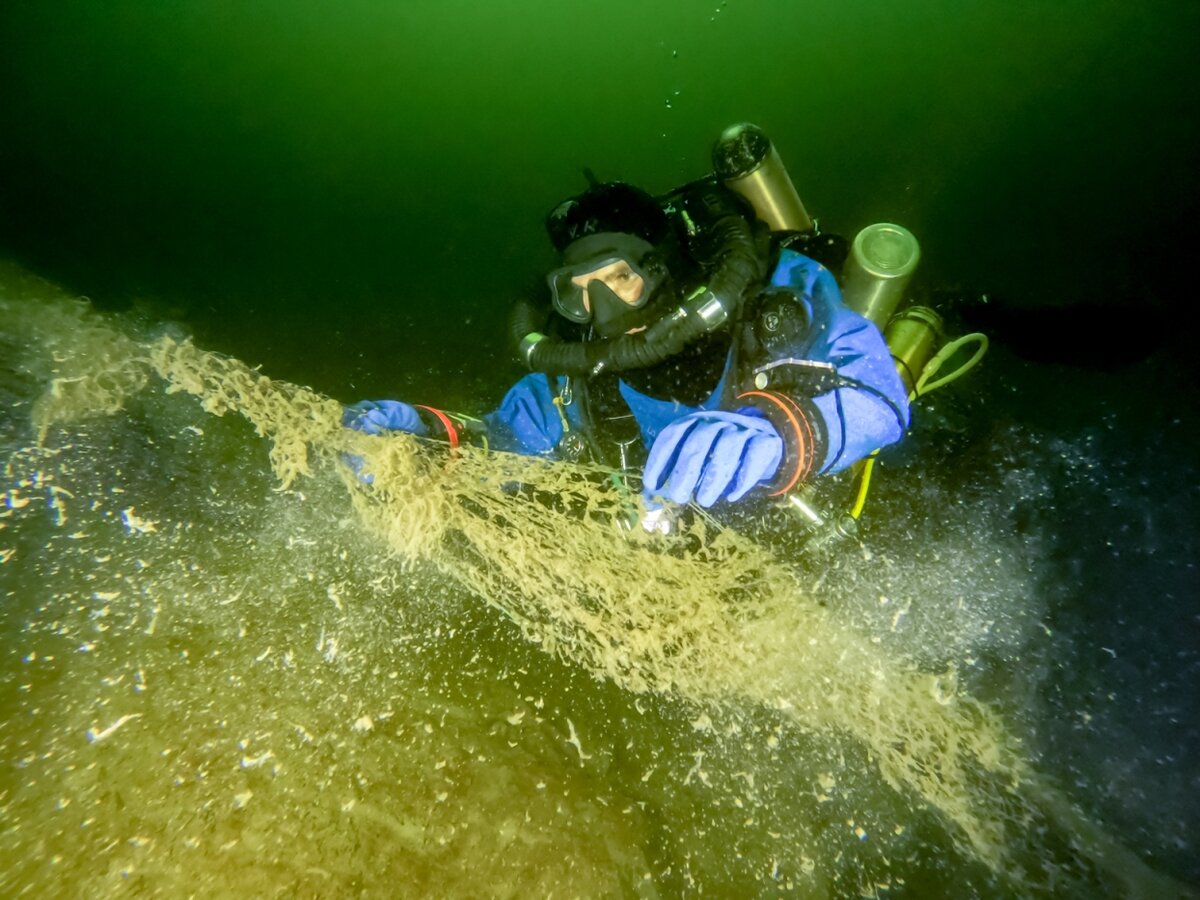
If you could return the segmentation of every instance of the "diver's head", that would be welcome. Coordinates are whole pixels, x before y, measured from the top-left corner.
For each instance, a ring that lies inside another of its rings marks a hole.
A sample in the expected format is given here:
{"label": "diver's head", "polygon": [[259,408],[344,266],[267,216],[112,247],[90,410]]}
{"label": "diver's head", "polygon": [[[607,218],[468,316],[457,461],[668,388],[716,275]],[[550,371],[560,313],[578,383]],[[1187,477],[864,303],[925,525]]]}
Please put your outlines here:
{"label": "diver's head", "polygon": [[595,334],[606,339],[641,330],[661,316],[668,272],[664,247],[670,236],[669,221],[657,202],[647,193],[624,183],[597,184],[579,196],[561,203],[547,218],[547,228],[553,245],[564,254],[562,264],[546,276],[556,311],[574,323],[591,325]]}
{"label": "diver's head", "polygon": [[666,276],[666,265],[651,244],[637,235],[618,232],[601,232],[578,239],[565,248],[563,265],[549,272],[547,279],[555,309],[572,322],[590,325],[599,337],[613,337],[643,329],[661,314],[659,290]]}

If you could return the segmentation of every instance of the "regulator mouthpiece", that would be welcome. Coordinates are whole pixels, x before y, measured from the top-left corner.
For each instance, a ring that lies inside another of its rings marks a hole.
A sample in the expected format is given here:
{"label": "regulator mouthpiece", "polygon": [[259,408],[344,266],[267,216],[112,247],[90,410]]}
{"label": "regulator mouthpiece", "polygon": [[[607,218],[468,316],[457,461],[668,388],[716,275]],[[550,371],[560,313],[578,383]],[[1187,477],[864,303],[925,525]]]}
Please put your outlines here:
{"label": "regulator mouthpiece", "polygon": [[842,291],[847,306],[873,322],[881,329],[885,327],[903,296],[920,257],[919,243],[912,233],[901,226],[888,223],[879,223],[864,228],[854,239],[844,273]]}

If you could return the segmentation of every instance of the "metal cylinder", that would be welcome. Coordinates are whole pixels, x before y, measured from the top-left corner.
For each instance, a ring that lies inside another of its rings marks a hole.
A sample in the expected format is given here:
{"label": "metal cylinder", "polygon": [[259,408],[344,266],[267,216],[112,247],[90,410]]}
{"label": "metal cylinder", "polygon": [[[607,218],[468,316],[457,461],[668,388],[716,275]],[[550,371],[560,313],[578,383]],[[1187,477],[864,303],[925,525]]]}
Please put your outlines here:
{"label": "metal cylinder", "polygon": [[920,245],[911,232],[901,226],[888,223],[878,223],[865,228],[855,237],[844,269],[842,290],[845,302],[849,307],[883,328],[900,302],[920,258]]}
{"label": "metal cylinder", "polygon": [[776,149],[763,131],[753,124],[742,123],[725,128],[713,149],[713,166],[717,175],[726,186],[746,199],[754,209],[757,216],[773,231],[793,231],[804,232],[812,230],[813,223],[804,206]]}
{"label": "metal cylinder", "polygon": [[922,372],[932,356],[943,334],[943,319],[935,310],[924,306],[912,306],[893,319],[886,329],[884,335],[900,375],[905,384],[907,391],[911,395]]}

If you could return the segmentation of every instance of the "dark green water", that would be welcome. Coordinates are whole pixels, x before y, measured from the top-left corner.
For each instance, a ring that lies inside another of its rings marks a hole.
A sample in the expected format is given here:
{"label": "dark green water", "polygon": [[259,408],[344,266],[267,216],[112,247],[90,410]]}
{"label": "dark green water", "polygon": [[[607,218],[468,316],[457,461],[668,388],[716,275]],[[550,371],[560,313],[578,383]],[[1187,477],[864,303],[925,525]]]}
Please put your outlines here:
{"label": "dark green water", "polygon": [[[1200,883],[1196,844],[1200,606],[1197,595],[1197,365],[1183,323],[1191,301],[1187,230],[1197,211],[1195,5],[1186,3],[764,3],[476,4],[461,2],[212,5],[198,2],[7,4],[0,16],[0,252],[150,329],[169,320],[215,348],[342,400],[390,396],[476,411],[490,409],[519,370],[506,363],[502,327],[510,298],[548,264],[541,216],[583,183],[581,167],[661,191],[707,172],[710,143],[727,123],[754,120],[775,139],[807,204],[827,230],[849,234],[874,220],[900,221],[923,241],[920,289],[959,288],[991,298],[960,313],[962,327],[989,330],[995,345],[986,365],[933,409],[905,452],[899,485],[881,484],[872,545],[876,556],[912,562],[829,583],[852,606],[898,591],[931,598],[906,651],[921,656],[954,623],[951,656],[984,657],[989,673],[975,686],[1017,720],[1034,757],[1093,816],[1155,868]],[[726,897],[766,891],[758,873],[779,851],[766,830],[748,829],[726,859],[714,834],[734,828],[686,777],[695,759],[688,717],[665,700],[647,726],[628,698],[550,663],[458,597],[470,641],[443,647],[428,698],[416,690],[411,721],[453,708],[461,747],[487,739],[510,752],[493,727],[532,695],[564,710],[615,758],[626,752],[611,724],[629,716],[631,741],[679,743],[663,762],[639,749],[582,776],[535,740],[491,767],[491,786],[461,796],[486,831],[508,805],[511,773],[544,768],[570,790],[652,810],[632,826],[591,801],[563,808],[561,856],[584,860],[588,836],[603,831],[615,858],[642,854],[665,896],[697,890]],[[923,897],[1003,891],[933,839],[906,864]],[[496,870],[459,845],[458,856],[422,863],[421,876],[454,871],[460,894]],[[238,488],[259,504],[232,532],[257,534],[288,511],[253,484]],[[804,812],[787,798],[787,752],[760,774],[789,828]],[[454,736],[395,756],[406,773],[451,751]],[[371,627],[426,633],[386,604]],[[19,581],[23,595],[84,576],[80,571]],[[407,591],[418,620],[437,590],[422,584]],[[657,763],[669,774],[666,785],[640,789],[642,770]],[[223,628],[200,615],[200,644],[221,645]],[[993,575],[979,536],[998,541],[1005,564]],[[294,572],[263,592],[302,599]],[[240,460],[248,438],[235,434],[212,450]],[[22,442],[21,410],[6,417],[5,447]],[[344,682],[378,699],[385,690],[358,673]],[[498,645],[495,658],[473,663],[467,645]],[[319,523],[303,521],[288,533],[319,541]],[[202,590],[220,593],[236,572],[213,574]],[[314,716],[340,717],[331,699],[314,706]],[[979,614],[948,614],[962,596]],[[500,675],[524,668],[521,687]]]}

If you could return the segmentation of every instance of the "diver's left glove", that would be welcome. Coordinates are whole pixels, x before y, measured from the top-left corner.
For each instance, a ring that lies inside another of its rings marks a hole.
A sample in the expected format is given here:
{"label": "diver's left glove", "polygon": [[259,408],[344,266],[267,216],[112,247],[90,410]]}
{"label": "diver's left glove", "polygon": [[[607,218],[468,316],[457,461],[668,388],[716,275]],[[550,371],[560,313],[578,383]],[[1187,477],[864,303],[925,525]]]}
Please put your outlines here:
{"label": "diver's left glove", "polygon": [[373,401],[367,400],[345,407],[343,414],[343,426],[372,435],[380,435],[388,431],[403,431],[425,436],[429,433],[427,425],[423,422],[416,408],[406,403],[391,400]]}
{"label": "diver's left glove", "polygon": [[719,499],[737,501],[753,488],[772,479],[779,468],[784,455],[784,441],[773,425],[757,412],[748,410],[743,412],[699,411],[685,415],[667,425],[658,435],[651,448],[643,476],[643,493],[649,498],[665,498],[681,504],[693,500],[703,507],[709,507]]}

